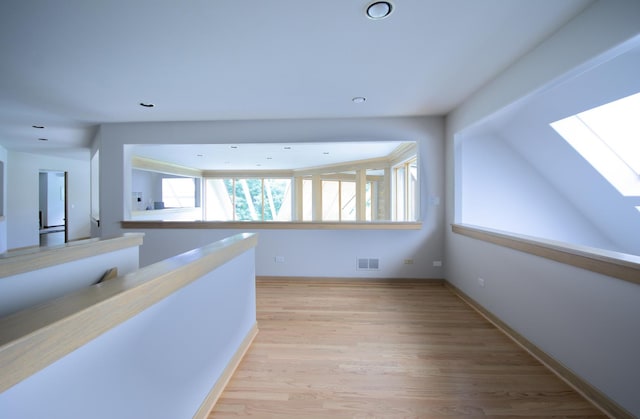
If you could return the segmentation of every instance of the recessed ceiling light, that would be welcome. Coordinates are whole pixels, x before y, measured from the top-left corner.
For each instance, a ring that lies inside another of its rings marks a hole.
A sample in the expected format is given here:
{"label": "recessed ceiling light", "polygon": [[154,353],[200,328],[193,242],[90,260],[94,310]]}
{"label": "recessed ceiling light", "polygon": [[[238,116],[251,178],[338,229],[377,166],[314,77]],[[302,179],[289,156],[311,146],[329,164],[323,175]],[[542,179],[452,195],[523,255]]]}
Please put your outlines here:
{"label": "recessed ceiling light", "polygon": [[38,138],[39,141],[48,141],[48,139],[46,138]]}
{"label": "recessed ceiling light", "polygon": [[366,100],[366,98],[364,97],[355,97],[351,100],[355,103],[364,103]]}
{"label": "recessed ceiling light", "polygon": [[366,12],[367,16],[371,19],[377,20],[386,18],[392,13],[393,7],[391,3],[387,1],[377,1],[372,3],[367,7]]}
{"label": "recessed ceiling light", "polygon": [[140,102],[139,105],[143,107],[150,108],[156,107],[155,106],[155,104],[151,103]]}
{"label": "recessed ceiling light", "polygon": [[33,128],[40,129],[44,129],[45,127],[46,126],[36,125],[32,125]]}

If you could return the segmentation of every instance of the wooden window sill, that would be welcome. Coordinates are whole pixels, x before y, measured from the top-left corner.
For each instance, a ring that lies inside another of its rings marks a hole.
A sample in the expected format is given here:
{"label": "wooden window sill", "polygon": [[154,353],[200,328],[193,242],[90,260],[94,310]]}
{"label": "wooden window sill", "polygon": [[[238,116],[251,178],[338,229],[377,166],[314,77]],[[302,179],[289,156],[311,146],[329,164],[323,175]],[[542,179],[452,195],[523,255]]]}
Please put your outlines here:
{"label": "wooden window sill", "polygon": [[253,230],[269,229],[314,230],[420,230],[422,226],[422,222],[272,222],[255,222],[251,221],[241,222],[190,221],[161,221],[121,221],[121,227],[125,229],[230,229]]}
{"label": "wooden window sill", "polygon": [[640,256],[633,255],[539,238],[481,227],[463,224],[452,224],[452,231],[455,233],[549,259],[605,275],[640,284]]}

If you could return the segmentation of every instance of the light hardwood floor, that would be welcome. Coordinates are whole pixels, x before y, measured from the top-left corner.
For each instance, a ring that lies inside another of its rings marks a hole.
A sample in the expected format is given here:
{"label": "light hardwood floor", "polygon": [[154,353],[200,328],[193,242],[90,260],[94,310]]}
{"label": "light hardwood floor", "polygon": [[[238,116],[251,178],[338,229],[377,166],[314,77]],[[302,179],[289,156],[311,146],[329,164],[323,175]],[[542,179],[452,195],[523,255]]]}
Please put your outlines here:
{"label": "light hardwood floor", "polygon": [[476,416],[480,417],[561,417],[592,418],[605,416],[441,284],[328,283],[259,281],[257,288],[257,313],[260,332],[209,417],[214,419],[231,417],[280,418],[428,418]]}

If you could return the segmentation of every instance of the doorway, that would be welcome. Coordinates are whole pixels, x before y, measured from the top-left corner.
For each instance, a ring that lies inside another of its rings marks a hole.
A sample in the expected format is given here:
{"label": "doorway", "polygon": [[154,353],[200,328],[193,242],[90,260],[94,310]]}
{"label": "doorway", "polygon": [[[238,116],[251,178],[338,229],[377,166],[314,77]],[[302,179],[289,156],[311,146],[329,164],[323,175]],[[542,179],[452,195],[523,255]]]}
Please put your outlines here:
{"label": "doorway", "polygon": [[68,241],[67,204],[67,172],[53,171],[43,171],[39,171],[39,220],[40,246],[50,246],[63,244]]}

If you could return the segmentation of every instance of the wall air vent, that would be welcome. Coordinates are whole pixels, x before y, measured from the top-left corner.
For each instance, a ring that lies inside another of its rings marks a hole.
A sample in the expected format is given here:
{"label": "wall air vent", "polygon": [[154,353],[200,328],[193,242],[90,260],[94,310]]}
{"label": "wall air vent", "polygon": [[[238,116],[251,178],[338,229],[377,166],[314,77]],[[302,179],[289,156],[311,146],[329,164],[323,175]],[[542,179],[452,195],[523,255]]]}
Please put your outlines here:
{"label": "wall air vent", "polygon": [[357,270],[379,270],[379,258],[357,258]]}

